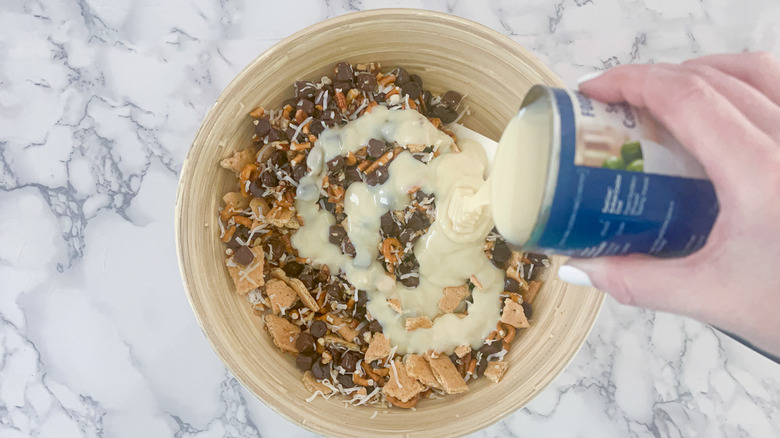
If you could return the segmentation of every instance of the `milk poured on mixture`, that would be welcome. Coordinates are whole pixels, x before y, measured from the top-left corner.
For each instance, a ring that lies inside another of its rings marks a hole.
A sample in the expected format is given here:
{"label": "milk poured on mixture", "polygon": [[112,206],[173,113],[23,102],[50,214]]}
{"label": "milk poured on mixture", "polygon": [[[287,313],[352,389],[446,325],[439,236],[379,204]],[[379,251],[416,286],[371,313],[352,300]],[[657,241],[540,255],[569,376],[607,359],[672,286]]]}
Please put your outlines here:
{"label": "milk poured on mixture", "polygon": [[[452,152],[453,140],[415,110],[392,111],[380,106],[346,125],[325,131],[318,139],[308,157],[309,172],[301,181],[296,194],[295,207],[303,219],[303,225],[290,239],[301,257],[309,258],[313,263],[327,265],[332,273],[342,271],[355,288],[367,291],[367,311],[382,324],[384,333],[399,353],[423,353],[429,350],[451,353],[456,347],[466,344],[478,349],[488,334],[495,329],[500,317],[500,294],[503,289],[504,272],[492,265],[483,249],[484,242],[493,225],[489,210],[483,209],[456,232],[448,216],[449,202],[461,198],[452,193],[474,194],[483,186],[487,161],[482,147],[472,140],[459,143],[460,153]],[[373,138],[402,145],[430,145],[441,154],[426,164],[416,160],[406,149],[389,164],[389,180],[372,188],[363,182],[355,182],[348,187],[345,196],[348,235],[357,252],[354,258],[344,255],[339,248],[329,242],[329,227],[335,224],[334,215],[318,206],[328,160],[362,149]],[[437,200],[437,217],[426,233],[413,246],[419,265],[419,286],[408,289],[388,275],[378,258],[380,241],[380,217],[389,211],[402,209],[411,202],[409,192],[415,188],[434,194]],[[440,314],[438,303],[445,287],[463,285],[473,274],[483,288],[472,292],[473,303],[468,306],[468,315],[461,318],[454,314]],[[424,315],[433,320],[433,327],[409,331],[405,330],[405,318]],[[388,306],[389,299],[399,299],[403,310],[400,314]]]}

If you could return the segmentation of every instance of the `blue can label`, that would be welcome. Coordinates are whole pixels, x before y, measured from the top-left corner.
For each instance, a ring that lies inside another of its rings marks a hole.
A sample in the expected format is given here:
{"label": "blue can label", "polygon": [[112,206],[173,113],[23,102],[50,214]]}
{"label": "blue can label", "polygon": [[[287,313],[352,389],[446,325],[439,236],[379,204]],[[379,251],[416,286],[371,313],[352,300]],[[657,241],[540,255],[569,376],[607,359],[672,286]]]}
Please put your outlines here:
{"label": "blue can label", "polygon": [[704,245],[718,214],[719,207],[714,189],[701,166],[666,130],[645,111],[623,104],[607,104],[595,101],[579,93],[549,88],[559,119],[560,160],[556,186],[546,221],[534,246],[558,253],[578,257],[591,257],[643,253],[664,257],[684,256],[698,250]]}

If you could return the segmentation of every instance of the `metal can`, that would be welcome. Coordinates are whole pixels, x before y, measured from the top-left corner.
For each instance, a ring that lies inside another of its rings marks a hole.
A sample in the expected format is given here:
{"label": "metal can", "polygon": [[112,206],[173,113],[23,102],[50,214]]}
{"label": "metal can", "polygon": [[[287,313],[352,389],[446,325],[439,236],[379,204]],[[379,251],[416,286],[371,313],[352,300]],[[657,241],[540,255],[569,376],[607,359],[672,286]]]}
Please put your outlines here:
{"label": "metal can", "polygon": [[[498,229],[512,245],[578,257],[592,257],[641,253],[662,257],[679,257],[695,252],[704,245],[718,215],[719,207],[715,191],[703,168],[668,131],[645,110],[625,104],[609,104],[596,101],[578,92],[537,85],[530,90],[522,103],[520,114],[510,124],[501,139],[491,177],[496,173],[516,172],[514,176],[493,178],[491,207]],[[506,188],[508,181],[519,182],[521,188],[524,184],[539,195],[530,195],[525,205],[517,205],[518,187]],[[547,157],[547,168],[537,173],[531,166],[539,167],[539,157]],[[511,229],[524,221],[526,228]]]}

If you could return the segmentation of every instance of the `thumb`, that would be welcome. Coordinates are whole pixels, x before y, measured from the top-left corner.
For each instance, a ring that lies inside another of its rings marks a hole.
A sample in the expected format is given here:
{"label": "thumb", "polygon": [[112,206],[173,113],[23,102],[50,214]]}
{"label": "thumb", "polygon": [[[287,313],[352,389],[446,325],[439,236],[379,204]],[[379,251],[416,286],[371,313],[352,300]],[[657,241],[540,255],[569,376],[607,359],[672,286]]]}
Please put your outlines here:
{"label": "thumb", "polygon": [[571,259],[559,269],[558,276],[563,281],[582,286],[593,286],[612,295],[619,303],[675,313],[690,314],[696,310],[696,304],[701,302],[691,293],[685,293],[691,283],[691,269],[680,259],[660,259],[648,256],[635,254],[635,255],[607,257],[588,259]]}

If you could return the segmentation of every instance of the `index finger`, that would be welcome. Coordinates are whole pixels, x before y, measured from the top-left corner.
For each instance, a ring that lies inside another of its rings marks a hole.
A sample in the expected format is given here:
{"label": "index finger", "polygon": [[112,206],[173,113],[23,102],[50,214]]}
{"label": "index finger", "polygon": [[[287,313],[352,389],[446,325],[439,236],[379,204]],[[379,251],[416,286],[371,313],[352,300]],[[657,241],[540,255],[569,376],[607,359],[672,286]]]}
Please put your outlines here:
{"label": "index finger", "polygon": [[703,166],[713,181],[731,181],[760,163],[763,150],[769,147],[771,139],[754,125],[736,108],[701,77],[670,65],[626,65],[610,69],[602,75],[580,85],[580,91],[595,99],[606,102],[627,102],[632,105],[645,108],[675,136]]}

